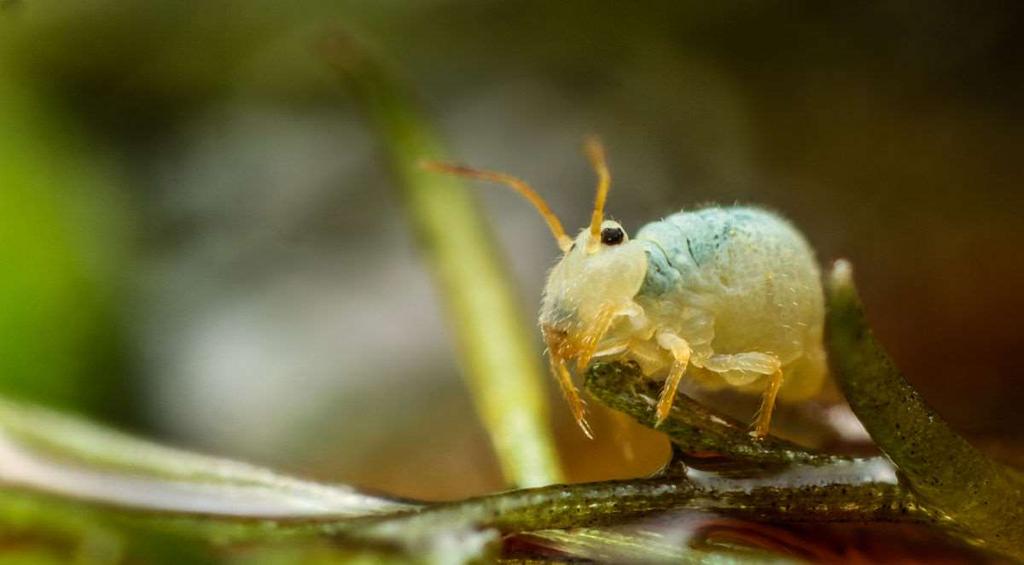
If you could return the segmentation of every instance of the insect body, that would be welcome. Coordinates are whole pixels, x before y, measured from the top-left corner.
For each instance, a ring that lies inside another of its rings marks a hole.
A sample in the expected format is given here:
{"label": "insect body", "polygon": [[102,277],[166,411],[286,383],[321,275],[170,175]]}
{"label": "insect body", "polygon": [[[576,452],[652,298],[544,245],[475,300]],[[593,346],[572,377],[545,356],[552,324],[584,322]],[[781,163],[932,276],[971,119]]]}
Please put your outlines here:
{"label": "insect body", "polygon": [[680,212],[642,227],[631,240],[621,225],[602,216],[610,179],[600,144],[590,140],[586,150],[600,177],[591,223],[572,240],[541,198],[525,183],[508,175],[433,162],[431,168],[507,184],[527,197],[545,217],[564,254],[548,276],[539,318],[553,374],[560,384],[576,420],[589,436],[583,404],[571,379],[568,362],[581,372],[596,358],[623,359],[636,362],[647,377],[665,380],[655,412],[659,423],[667,417],[684,374],[711,388],[730,386],[746,391],[761,391],[762,398],[753,433],[759,437],[767,434],[777,395],[790,402],[806,398],[819,391],[827,374],[822,339],[824,311],[820,274],[810,246],[789,223],[773,213],[753,207],[712,207]]}

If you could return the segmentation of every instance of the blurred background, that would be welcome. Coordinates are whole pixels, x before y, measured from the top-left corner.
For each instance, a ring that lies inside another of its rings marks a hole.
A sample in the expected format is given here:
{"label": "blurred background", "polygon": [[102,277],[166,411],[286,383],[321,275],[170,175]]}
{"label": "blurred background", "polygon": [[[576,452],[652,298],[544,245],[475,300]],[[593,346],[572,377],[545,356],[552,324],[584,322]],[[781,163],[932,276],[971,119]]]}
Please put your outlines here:
{"label": "blurred background", "polygon": [[[608,146],[615,183],[608,209],[631,230],[677,210],[703,203],[756,203],[782,212],[804,230],[823,262],[851,257],[874,328],[912,382],[955,427],[988,444],[1017,442],[1024,394],[1019,315],[1024,315],[1024,190],[1024,4],[958,2],[585,2],[414,0],[283,3],[266,1],[0,0],[0,394],[55,406],[173,444],[257,462],[308,476],[433,500],[501,489],[500,474],[459,374],[436,294],[419,258],[380,145],[316,47],[326,35],[344,29],[390,61],[416,93],[459,160],[516,174],[534,183],[572,230],[587,222],[594,178],[578,148],[585,133],[600,133]],[[477,195],[509,262],[526,316],[534,318],[546,272],[557,250],[534,211],[508,191],[482,188]],[[576,429],[551,383],[554,425],[572,481],[631,476],[655,469],[668,450],[654,434],[637,436],[635,460],[627,461],[609,432],[590,443]]]}

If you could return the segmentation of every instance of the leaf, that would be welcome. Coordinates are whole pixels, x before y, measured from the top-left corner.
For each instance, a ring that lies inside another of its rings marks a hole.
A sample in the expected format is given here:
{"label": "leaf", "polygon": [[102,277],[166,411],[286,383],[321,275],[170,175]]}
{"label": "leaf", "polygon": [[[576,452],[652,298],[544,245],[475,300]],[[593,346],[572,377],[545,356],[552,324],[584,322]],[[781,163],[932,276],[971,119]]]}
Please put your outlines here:
{"label": "leaf", "polygon": [[361,493],[349,487],[324,485],[283,476],[255,466],[163,447],[44,409],[26,406],[7,400],[0,400],[0,482],[41,492],[128,508],[227,516],[292,517],[328,515],[335,517],[364,516],[409,508],[409,504]]}
{"label": "leaf", "polygon": [[472,193],[457,179],[424,170],[421,165],[424,160],[444,157],[443,145],[421,113],[412,96],[389,69],[345,36],[336,34],[325,46],[326,55],[348,87],[384,145],[404,204],[425,260],[437,282],[458,347],[458,354],[475,402],[508,483],[529,488],[564,481],[549,422],[549,406],[539,352],[532,344],[531,325],[525,322],[500,254]]}

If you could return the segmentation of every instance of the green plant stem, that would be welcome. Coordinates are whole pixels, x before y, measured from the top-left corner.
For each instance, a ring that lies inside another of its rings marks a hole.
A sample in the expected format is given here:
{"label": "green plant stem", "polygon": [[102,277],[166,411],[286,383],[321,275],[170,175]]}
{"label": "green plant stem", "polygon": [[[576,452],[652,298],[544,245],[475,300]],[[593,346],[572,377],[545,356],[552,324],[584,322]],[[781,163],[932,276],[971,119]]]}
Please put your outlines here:
{"label": "green plant stem", "polygon": [[910,487],[932,506],[942,511],[992,549],[1024,560],[1024,495],[1019,475],[987,457],[954,431],[928,406],[917,392],[903,377],[867,325],[862,306],[853,283],[849,263],[840,260],[833,268],[828,283],[830,349],[841,387],[852,408],[878,446],[900,470]]}
{"label": "green plant stem", "polygon": [[770,436],[760,439],[753,438],[748,432],[748,427],[732,418],[711,409],[683,394],[678,395],[669,416],[661,425],[656,427],[655,406],[660,393],[661,383],[643,378],[636,365],[617,363],[597,363],[586,373],[585,386],[592,395],[606,405],[629,415],[643,425],[663,431],[681,451],[688,454],[712,454],[729,458],[734,461],[768,466],[787,465],[798,463],[810,465],[827,465],[846,460],[842,457],[815,453],[796,445]]}
{"label": "green plant stem", "polygon": [[661,477],[649,479],[555,486],[515,491],[453,503],[436,505],[416,511],[369,519],[363,524],[344,523],[335,533],[343,537],[374,540],[402,540],[415,547],[441,532],[493,528],[505,533],[518,533],[550,529],[600,526],[659,512],[678,510],[717,512],[748,519],[791,522],[933,522],[936,518],[917,503],[912,495],[894,483],[866,481],[854,474],[833,480],[807,475],[806,481],[793,483],[790,476],[752,481],[741,478],[715,477],[712,481],[696,477]]}
{"label": "green plant stem", "polygon": [[[932,522],[936,518],[918,505],[909,493],[890,483],[841,480],[829,482],[818,478],[794,486],[788,477],[755,481],[718,477],[710,481],[700,478],[660,477],[649,479],[604,482],[525,489],[365,518],[258,519],[224,516],[190,516],[126,510],[24,495],[22,499],[34,513],[32,521],[21,519],[27,531],[38,531],[45,524],[54,523],[64,532],[73,524],[76,537],[101,526],[99,533],[151,532],[170,539],[188,540],[225,548],[257,545],[282,546],[330,539],[342,547],[375,549],[399,548],[419,552],[447,536],[492,529],[502,533],[519,533],[553,529],[604,526],[667,511],[704,511],[757,520],[793,522]],[[0,499],[9,512],[15,495],[3,495]],[[63,516],[92,516],[89,520],[71,523]]]}
{"label": "green plant stem", "polygon": [[412,98],[383,66],[349,43],[336,37],[327,50],[331,61],[355,95],[387,151],[419,243],[440,288],[457,341],[462,364],[480,414],[489,433],[507,481],[519,486],[537,486],[559,482],[563,479],[548,421],[549,411],[539,353],[531,343],[528,327],[524,320],[490,233],[466,187],[454,178],[421,170],[423,159],[439,159],[445,156],[441,144],[412,102]]}

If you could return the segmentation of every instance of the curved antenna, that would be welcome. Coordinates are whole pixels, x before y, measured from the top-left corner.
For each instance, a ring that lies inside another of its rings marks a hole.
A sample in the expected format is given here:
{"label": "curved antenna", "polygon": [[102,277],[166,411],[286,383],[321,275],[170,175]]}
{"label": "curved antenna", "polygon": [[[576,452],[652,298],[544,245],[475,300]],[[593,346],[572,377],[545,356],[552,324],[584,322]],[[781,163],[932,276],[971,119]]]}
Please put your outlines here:
{"label": "curved antenna", "polygon": [[590,237],[588,244],[588,250],[592,251],[596,249],[600,240],[600,231],[603,220],[605,204],[610,187],[611,179],[606,160],[604,148],[599,138],[595,136],[589,136],[584,143],[584,151],[598,177],[598,181],[593,212],[589,229]]}
{"label": "curved antenna", "polygon": [[529,201],[536,209],[544,219],[562,251],[568,251],[572,245],[572,240],[566,233],[560,221],[541,196],[527,182],[507,174],[493,171],[473,168],[458,164],[427,160],[420,163],[427,170],[504,184],[517,192]]}

